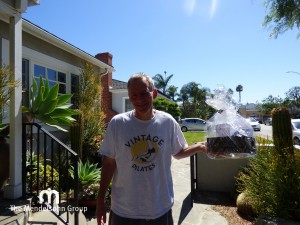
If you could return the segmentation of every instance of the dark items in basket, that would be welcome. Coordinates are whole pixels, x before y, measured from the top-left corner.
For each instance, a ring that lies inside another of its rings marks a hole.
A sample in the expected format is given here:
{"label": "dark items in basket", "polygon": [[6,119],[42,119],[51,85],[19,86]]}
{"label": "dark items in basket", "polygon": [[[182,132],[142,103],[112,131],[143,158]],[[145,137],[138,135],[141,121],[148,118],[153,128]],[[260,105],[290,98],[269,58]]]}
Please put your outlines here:
{"label": "dark items in basket", "polygon": [[227,136],[223,137],[215,137],[207,138],[207,140],[208,154],[210,158],[226,158],[231,157],[229,158],[251,156],[255,154],[256,152],[256,148],[255,139],[254,137],[240,136]]}

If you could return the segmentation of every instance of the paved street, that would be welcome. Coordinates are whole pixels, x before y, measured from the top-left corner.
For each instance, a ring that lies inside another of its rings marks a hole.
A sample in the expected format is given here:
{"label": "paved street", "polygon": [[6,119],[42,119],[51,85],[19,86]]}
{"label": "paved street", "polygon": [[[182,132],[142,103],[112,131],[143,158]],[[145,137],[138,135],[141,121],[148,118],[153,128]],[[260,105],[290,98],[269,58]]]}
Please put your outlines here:
{"label": "paved street", "polygon": [[260,136],[268,139],[272,139],[272,126],[268,125],[261,124],[261,131],[254,131],[254,135],[256,136]]}

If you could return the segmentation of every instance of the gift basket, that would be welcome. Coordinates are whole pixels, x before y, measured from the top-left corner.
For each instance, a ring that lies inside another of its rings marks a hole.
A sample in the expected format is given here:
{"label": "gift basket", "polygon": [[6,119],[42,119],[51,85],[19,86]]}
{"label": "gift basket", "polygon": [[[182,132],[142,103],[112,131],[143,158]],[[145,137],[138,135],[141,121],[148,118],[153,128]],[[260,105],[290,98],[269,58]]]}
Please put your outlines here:
{"label": "gift basket", "polygon": [[233,91],[227,90],[223,87],[221,87],[215,90],[215,94],[207,96],[206,99],[206,103],[212,107],[218,110],[208,121],[207,145],[208,149],[208,156],[213,159],[228,158],[246,158],[251,157],[256,154],[256,149],[255,138],[253,134],[253,129],[249,123],[238,113],[239,105],[233,98]]}

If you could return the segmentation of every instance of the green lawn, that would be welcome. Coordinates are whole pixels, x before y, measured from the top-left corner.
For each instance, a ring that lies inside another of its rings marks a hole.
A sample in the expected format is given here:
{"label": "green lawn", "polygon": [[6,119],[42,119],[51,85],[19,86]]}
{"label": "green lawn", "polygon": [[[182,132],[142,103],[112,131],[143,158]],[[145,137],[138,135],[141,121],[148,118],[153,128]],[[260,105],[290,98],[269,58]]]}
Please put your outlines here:
{"label": "green lawn", "polygon": [[199,142],[206,141],[207,133],[208,132],[183,132],[184,135],[189,145],[196,143],[194,142]]}

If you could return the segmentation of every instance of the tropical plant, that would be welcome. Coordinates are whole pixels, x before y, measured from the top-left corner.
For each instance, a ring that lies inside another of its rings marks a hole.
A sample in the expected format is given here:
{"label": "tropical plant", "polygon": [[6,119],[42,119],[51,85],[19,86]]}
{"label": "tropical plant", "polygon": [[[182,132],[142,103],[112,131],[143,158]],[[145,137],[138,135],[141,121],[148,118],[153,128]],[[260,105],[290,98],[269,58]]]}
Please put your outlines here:
{"label": "tropical plant", "polygon": [[62,128],[62,126],[71,126],[75,120],[72,115],[78,114],[78,111],[71,109],[71,104],[67,104],[73,94],[63,94],[59,95],[59,84],[56,84],[51,88],[47,78],[45,83],[41,75],[39,81],[39,86],[33,77],[33,83],[30,88],[29,97],[29,106],[23,106],[22,109],[29,121],[34,122],[35,120],[39,120],[47,125],[55,127],[60,130],[67,131],[66,129]]}
{"label": "tropical plant", "polygon": [[292,130],[291,117],[289,112],[287,108],[283,107],[277,107],[272,110],[272,135],[274,142],[275,150],[279,156],[283,158],[284,159],[287,154],[293,156],[294,154],[293,137]]}
{"label": "tropical plant", "polygon": [[0,68],[0,131],[6,127],[8,125],[3,123],[3,119],[5,118],[5,108],[6,106],[7,108],[10,97],[10,95],[13,90],[13,88],[17,87],[19,85],[19,81],[16,81],[12,80],[12,75],[11,77],[12,71],[12,70],[9,66],[3,65]]}
{"label": "tropical plant", "polygon": [[153,78],[153,79],[155,82],[155,87],[160,90],[161,90],[164,95],[166,95],[166,91],[168,87],[168,85],[170,81],[173,76],[173,74],[172,74],[168,76],[165,74],[168,72],[164,71],[164,76],[160,74],[156,74]]}
{"label": "tropical plant", "polygon": [[254,212],[259,215],[264,215],[270,217],[274,217],[291,220],[300,221],[300,165],[300,155],[298,151],[294,151],[291,132],[291,120],[287,109],[280,107],[272,111],[273,135],[273,139],[274,147],[267,144],[261,144],[258,146],[257,155],[249,160],[249,167],[245,169],[238,178],[238,188],[240,192],[244,192],[253,208]]}
{"label": "tropical plant", "polygon": [[241,103],[241,93],[243,90],[243,86],[241,85],[239,85],[236,87],[236,91],[239,92],[239,103]]}
{"label": "tropical plant", "polygon": [[[105,115],[101,109],[101,101],[102,89],[100,76],[94,71],[94,66],[86,62],[83,67],[79,76],[79,81],[78,90],[75,94],[76,100],[75,106],[81,113],[81,118],[72,130],[71,135],[78,135],[78,140],[82,138],[82,150],[78,147],[80,152],[82,152],[81,156],[82,160],[88,160],[93,161],[97,155],[105,130]],[[73,132],[76,127],[76,125],[80,126],[80,131]],[[75,140],[74,138],[71,139]]]}
{"label": "tropical plant", "polygon": [[211,107],[206,104],[206,97],[210,92],[211,91],[207,88],[202,88],[200,84],[195,82],[190,82],[184,85],[183,85],[180,91],[180,93],[181,97],[179,98],[182,102],[182,118],[193,117],[206,118],[211,112]]}
{"label": "tropical plant", "polygon": [[[79,159],[78,168],[79,189],[79,196],[82,200],[83,197],[84,199],[88,198],[97,197],[97,192],[99,188],[100,181],[101,175],[101,169],[97,167],[99,166],[96,164],[88,162],[90,161],[83,162]],[[72,165],[70,170],[69,171],[70,175],[74,180],[74,168]]]}
{"label": "tropical plant", "polygon": [[174,101],[176,101],[175,97],[178,97],[179,95],[177,92],[178,87],[173,86],[175,85],[170,85],[167,89],[166,93],[168,97],[169,98]]}

